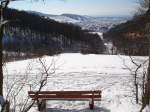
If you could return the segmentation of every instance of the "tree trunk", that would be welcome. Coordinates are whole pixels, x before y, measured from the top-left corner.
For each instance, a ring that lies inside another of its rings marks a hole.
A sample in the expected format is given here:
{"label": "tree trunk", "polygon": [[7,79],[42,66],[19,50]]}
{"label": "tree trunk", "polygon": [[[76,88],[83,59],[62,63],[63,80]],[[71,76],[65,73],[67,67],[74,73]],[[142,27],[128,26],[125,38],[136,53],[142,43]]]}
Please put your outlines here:
{"label": "tree trunk", "polygon": [[147,15],[150,15],[150,0],[149,1],[149,7],[147,13]]}
{"label": "tree trunk", "polygon": [[4,23],[3,16],[3,10],[6,9],[10,1],[11,0],[3,0],[5,1],[1,1],[0,8],[0,96],[3,96],[3,60],[2,62],[3,55],[2,50],[3,52],[2,43],[3,45],[2,41],[4,28],[4,24],[3,21]]}
{"label": "tree trunk", "polygon": [[3,96],[3,72],[2,67],[3,69],[2,59],[3,55],[2,57],[2,44],[3,32],[4,28],[3,21],[3,5],[1,1],[0,12],[0,96]]}
{"label": "tree trunk", "polygon": [[138,88],[138,84],[135,84],[136,96],[136,104],[140,103],[139,102],[139,98],[138,95],[139,97],[138,92],[139,92]]}
{"label": "tree trunk", "polygon": [[2,66],[3,68],[2,57],[3,57],[2,52],[2,41],[3,35],[4,25],[1,25],[0,28],[0,96],[3,96],[3,73]]}
{"label": "tree trunk", "polygon": [[141,112],[142,112],[142,110],[147,106],[145,105],[149,105],[150,97],[150,45],[149,47],[149,63],[148,67],[147,80],[145,86],[145,90],[142,100],[142,107]]}

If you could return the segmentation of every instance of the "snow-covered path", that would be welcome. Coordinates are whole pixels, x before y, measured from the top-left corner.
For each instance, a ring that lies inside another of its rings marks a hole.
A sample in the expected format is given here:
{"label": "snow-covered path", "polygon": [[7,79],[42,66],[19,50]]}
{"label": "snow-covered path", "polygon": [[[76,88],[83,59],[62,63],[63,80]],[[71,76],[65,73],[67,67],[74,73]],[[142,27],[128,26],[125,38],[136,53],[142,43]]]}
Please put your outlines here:
{"label": "snow-covered path", "polygon": [[[57,68],[55,74],[51,75],[48,80],[48,85],[43,89],[48,90],[102,90],[102,101],[100,102],[95,102],[96,108],[93,112],[138,112],[140,107],[140,106],[135,104],[134,99],[135,98],[132,98],[133,93],[132,92],[132,81],[133,77],[130,72],[130,71],[126,69],[125,65],[129,66],[129,67],[134,69],[134,67],[130,60],[131,59],[127,56],[105,55],[95,55],[89,54],[91,55],[71,54],[63,54],[61,55],[53,57],[55,58],[45,56],[43,59],[45,60],[45,64],[49,65],[54,58],[55,62],[55,68]],[[28,73],[28,74],[33,77],[27,77],[31,80],[35,76],[38,80],[37,73],[38,69],[39,71],[39,66],[37,63],[37,59],[31,60],[22,61],[7,63],[6,66],[7,69],[4,68],[5,74],[9,76],[6,78],[13,81],[18,77],[24,76],[29,68],[33,71]],[[88,102],[74,101],[50,101],[48,102],[49,112],[90,112],[90,111],[88,107]],[[134,57],[140,62],[144,61],[148,57]],[[27,91],[30,89],[26,87],[26,93],[23,94],[27,96]],[[37,111],[33,108],[32,112],[36,112]],[[30,65],[32,69],[30,67],[26,67]]]}

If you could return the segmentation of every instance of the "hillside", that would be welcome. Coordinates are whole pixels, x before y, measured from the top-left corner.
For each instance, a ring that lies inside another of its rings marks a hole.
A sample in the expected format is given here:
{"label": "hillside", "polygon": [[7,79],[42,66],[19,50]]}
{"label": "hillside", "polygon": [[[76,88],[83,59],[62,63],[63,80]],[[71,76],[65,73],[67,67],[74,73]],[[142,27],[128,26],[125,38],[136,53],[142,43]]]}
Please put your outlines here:
{"label": "hillside", "polygon": [[47,18],[63,23],[71,23],[79,26],[83,29],[92,31],[97,32],[105,32],[107,31],[114,26],[125,22],[131,18],[127,16],[120,17],[122,16],[107,16],[109,17],[105,16],[89,16],[85,15],[69,14],[69,13],[58,15],[46,14],[38,12],[35,12],[33,11],[29,13],[31,13],[36,14],[42,17]]}
{"label": "hillside", "polygon": [[4,50],[8,51],[21,52],[28,53],[32,53],[42,55],[46,55],[44,54],[51,55],[65,52],[69,52],[92,53],[103,53],[104,47],[104,46],[101,39],[97,34],[93,34],[89,33],[86,31],[81,29],[81,27],[74,25],[70,23],[61,23],[45,17],[36,14],[23,11],[19,11],[14,9],[8,9],[4,11],[4,17],[5,19],[11,21],[7,24],[5,28],[5,32],[3,40]]}
{"label": "hillside", "polygon": [[150,17],[148,16],[144,16],[144,15],[142,16],[137,18],[131,19],[133,20],[128,21],[125,23],[118,25],[110,30],[104,34],[104,38],[108,41],[112,41],[112,42],[115,48],[116,47],[118,52],[122,54],[133,55],[148,55],[148,38],[143,34],[145,34],[144,29],[146,24],[150,22]]}

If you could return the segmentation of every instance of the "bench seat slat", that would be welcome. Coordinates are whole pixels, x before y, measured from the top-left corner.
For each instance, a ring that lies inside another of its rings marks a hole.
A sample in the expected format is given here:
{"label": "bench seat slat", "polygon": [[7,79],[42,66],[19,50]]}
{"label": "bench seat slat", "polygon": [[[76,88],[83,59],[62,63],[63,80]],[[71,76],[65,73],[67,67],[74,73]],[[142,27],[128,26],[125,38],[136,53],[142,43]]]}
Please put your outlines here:
{"label": "bench seat slat", "polygon": [[30,95],[30,97],[35,99],[40,98],[99,98],[102,96],[100,95]]}
{"label": "bench seat slat", "polygon": [[43,95],[47,95],[56,96],[63,95],[64,96],[73,95],[71,96],[76,95],[80,95],[78,96],[85,95],[89,95],[90,96],[91,95],[93,96],[98,95],[102,95],[100,94],[95,93],[97,94],[94,93],[93,95],[92,93],[84,94],[75,93],[71,94],[66,94],[62,93],[61,95],[61,93],[57,94],[59,93],[55,94],[39,94],[41,93],[37,94],[38,93],[34,94],[29,94],[29,96],[33,96],[36,95],[34,96]]}
{"label": "bench seat slat", "polygon": [[[42,100],[59,100],[72,101],[90,101],[91,98],[42,98]],[[99,98],[94,98],[94,101],[101,101],[101,99]],[[32,99],[35,100],[37,99]]]}
{"label": "bench seat slat", "polygon": [[80,94],[93,94],[91,93],[97,94],[95,93],[99,94],[102,92],[100,91],[42,91],[38,92],[34,91],[29,91],[28,94],[37,94],[35,93],[42,94],[75,94],[73,93]]}

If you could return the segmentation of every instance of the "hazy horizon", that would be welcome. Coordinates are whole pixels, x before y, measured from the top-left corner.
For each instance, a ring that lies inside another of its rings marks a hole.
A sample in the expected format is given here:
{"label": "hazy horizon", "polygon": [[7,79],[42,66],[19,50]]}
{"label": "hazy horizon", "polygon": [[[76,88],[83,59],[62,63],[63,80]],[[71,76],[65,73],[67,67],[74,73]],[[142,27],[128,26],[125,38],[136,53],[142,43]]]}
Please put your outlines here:
{"label": "hazy horizon", "polygon": [[46,14],[46,15],[59,16],[65,14],[77,15],[82,16],[86,16],[89,17],[87,16],[92,17],[131,17],[133,15],[87,15],[81,14],[69,13],[65,12],[67,13],[55,14],[51,14],[37,11],[32,10],[34,11],[30,10],[19,10],[22,11],[26,11],[31,12],[35,13],[33,12],[37,13]]}
{"label": "hazy horizon", "polygon": [[43,2],[42,1],[34,2],[30,0],[25,0],[27,1],[19,1],[11,2],[9,6],[11,8],[13,8],[21,10],[34,11],[43,13],[48,14],[56,15],[60,15],[65,13],[70,14],[84,15],[91,16],[131,16],[133,15],[137,5],[138,4],[134,1],[136,0],[47,0]]}

